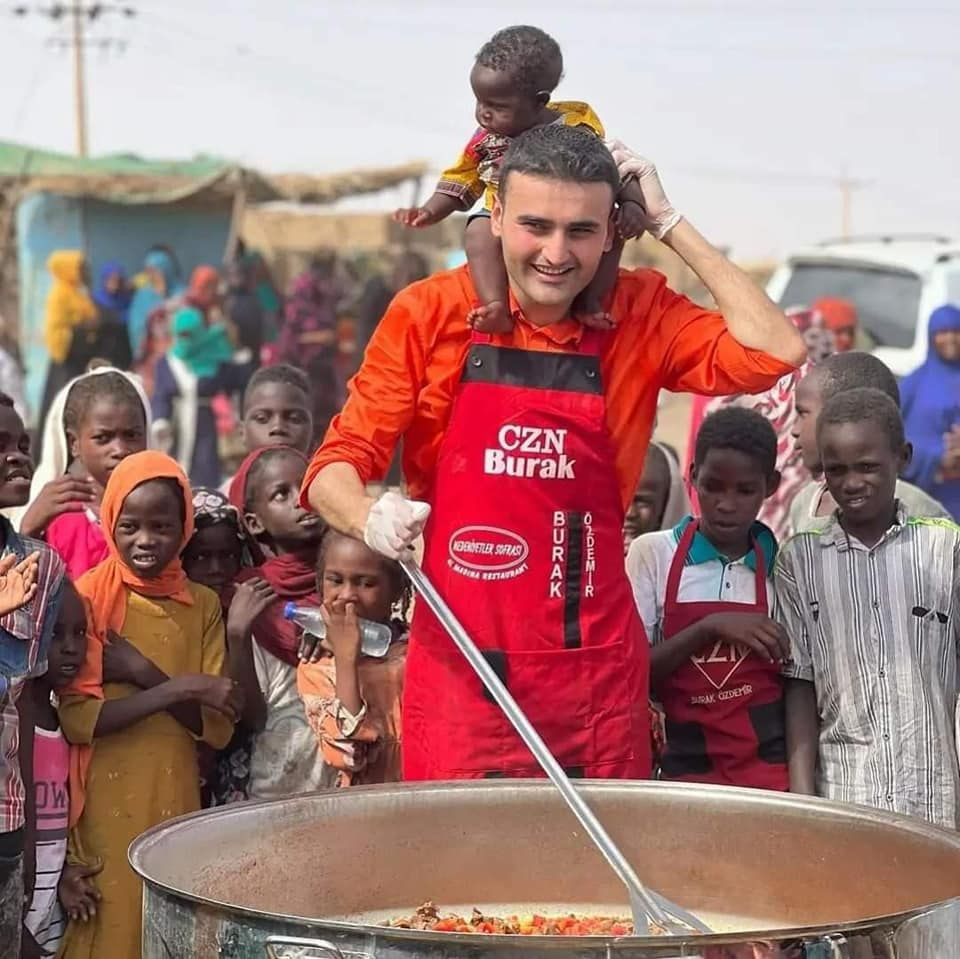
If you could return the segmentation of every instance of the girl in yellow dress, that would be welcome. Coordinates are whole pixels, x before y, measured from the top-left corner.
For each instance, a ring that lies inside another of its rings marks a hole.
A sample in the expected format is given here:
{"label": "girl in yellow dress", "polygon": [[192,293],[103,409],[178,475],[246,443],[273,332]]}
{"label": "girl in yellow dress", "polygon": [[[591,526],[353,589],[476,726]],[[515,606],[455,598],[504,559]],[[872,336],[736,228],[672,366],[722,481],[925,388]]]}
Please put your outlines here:
{"label": "girl in yellow dress", "polygon": [[219,749],[228,743],[240,705],[236,684],[221,676],[225,652],[220,603],[215,593],[186,579],[178,557],[193,532],[193,509],[188,480],[177,464],[166,455],[148,450],[125,458],[113,471],[104,494],[100,515],[109,550],[108,559],[81,577],[76,587],[90,605],[88,650],[84,666],[60,703],[60,720],[71,745],[71,860],[103,866],[97,880],[101,899],[95,916],[84,922],[71,920],[60,953],[70,959],[140,956],[142,885],[127,863],[127,846],[139,833],[163,821],[201,808],[196,745],[200,739]]}

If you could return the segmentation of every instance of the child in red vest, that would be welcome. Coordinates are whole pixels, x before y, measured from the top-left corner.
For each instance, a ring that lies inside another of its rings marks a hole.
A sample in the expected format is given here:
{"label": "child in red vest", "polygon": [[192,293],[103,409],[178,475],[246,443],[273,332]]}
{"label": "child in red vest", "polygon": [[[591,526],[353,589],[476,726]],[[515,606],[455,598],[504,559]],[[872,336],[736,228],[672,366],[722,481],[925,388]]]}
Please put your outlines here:
{"label": "child in red vest", "polygon": [[666,742],[658,765],[663,779],[786,790],[788,785],[781,664],[788,646],[782,628],[768,616],[773,597],[770,579],[777,548],[773,533],[755,519],[765,499],[776,491],[780,478],[776,470],[777,438],[770,424],[755,411],[729,407],[705,418],[697,437],[691,480],[699,497],[700,517],[687,516],[671,529],[641,535],[629,546],[627,568],[638,609],[651,644],[651,695],[662,703]]}

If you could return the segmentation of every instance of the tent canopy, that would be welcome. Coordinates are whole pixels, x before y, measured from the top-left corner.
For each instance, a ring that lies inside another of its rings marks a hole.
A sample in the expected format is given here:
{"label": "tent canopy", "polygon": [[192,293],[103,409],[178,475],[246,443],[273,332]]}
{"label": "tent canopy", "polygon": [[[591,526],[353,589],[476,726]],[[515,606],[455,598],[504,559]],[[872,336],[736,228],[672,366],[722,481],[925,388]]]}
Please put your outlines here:
{"label": "tent canopy", "polygon": [[0,140],[0,191],[16,186],[18,192],[45,191],[65,196],[86,197],[122,204],[172,203],[195,198],[229,200],[242,189],[247,203],[281,201],[327,203],[347,196],[378,191],[424,176],[428,164],[416,162],[387,168],[359,169],[326,175],[292,174],[266,175],[220,158],[203,156],[184,161],[147,160],[134,155],[119,154],[90,158],[81,158]]}

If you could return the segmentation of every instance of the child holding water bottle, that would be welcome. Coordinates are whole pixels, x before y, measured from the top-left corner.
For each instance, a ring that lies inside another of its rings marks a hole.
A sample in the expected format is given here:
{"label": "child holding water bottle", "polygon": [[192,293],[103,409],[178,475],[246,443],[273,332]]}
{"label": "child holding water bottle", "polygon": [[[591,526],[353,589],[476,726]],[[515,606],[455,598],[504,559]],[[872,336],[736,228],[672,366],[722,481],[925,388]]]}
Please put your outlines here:
{"label": "child holding water bottle", "polygon": [[[240,571],[228,621],[231,647],[250,643],[256,680],[244,686],[248,701],[244,719],[253,732],[247,789],[250,799],[279,798],[301,792],[315,791],[329,784],[334,772],[326,768],[296,689],[300,627],[282,616],[286,602],[319,606],[315,580],[316,556],[324,528],[321,518],[299,506],[299,489],[308,463],[303,453],[291,447],[277,446],[257,449],[246,457],[231,484],[230,500],[242,514],[247,530],[270,555],[261,565]],[[238,602],[247,609],[241,617]]]}
{"label": "child holding water bottle", "polygon": [[[399,564],[378,555],[361,542],[330,529],[324,534],[317,565],[317,589],[323,601],[322,613],[326,636],[320,641],[308,633],[301,647],[301,663],[297,671],[297,684],[309,722],[318,739],[325,764],[336,772],[335,786],[395,782],[401,780],[401,701],[406,654],[407,618],[412,591]],[[364,655],[363,648],[372,649],[362,638],[362,621],[389,625],[393,636],[383,657]]]}

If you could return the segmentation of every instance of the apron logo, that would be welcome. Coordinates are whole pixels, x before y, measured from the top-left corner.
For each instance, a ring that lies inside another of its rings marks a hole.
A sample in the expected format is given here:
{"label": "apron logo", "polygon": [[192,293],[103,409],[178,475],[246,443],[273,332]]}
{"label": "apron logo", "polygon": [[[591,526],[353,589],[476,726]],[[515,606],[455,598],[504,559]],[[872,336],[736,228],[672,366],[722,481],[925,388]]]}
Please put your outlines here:
{"label": "apron logo", "polygon": [[491,475],[505,475],[526,478],[553,479],[575,479],[575,460],[568,457],[564,449],[568,429],[553,429],[507,424],[502,427],[497,435],[497,447],[488,447],[484,452],[484,473]]}
{"label": "apron logo", "polygon": [[467,577],[486,581],[510,579],[518,576],[527,571],[528,567],[529,546],[526,540],[514,532],[496,527],[476,525],[462,527],[451,535],[448,546],[448,565],[454,572]]}
{"label": "apron logo", "polygon": [[737,670],[748,654],[746,647],[739,647],[733,644],[722,642],[716,642],[709,653],[691,656],[691,662],[703,675],[716,690],[722,690]]}

